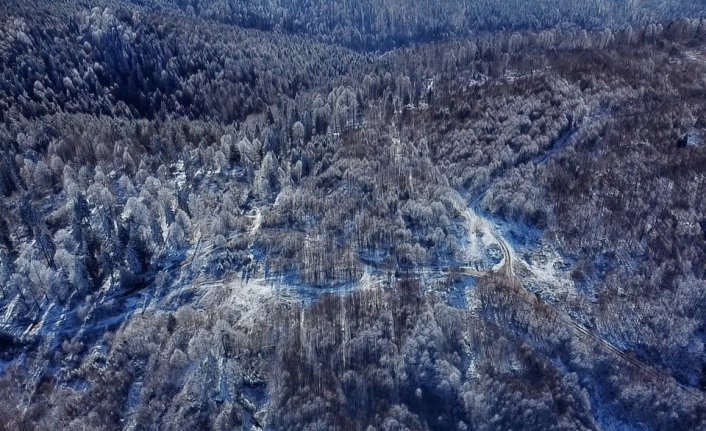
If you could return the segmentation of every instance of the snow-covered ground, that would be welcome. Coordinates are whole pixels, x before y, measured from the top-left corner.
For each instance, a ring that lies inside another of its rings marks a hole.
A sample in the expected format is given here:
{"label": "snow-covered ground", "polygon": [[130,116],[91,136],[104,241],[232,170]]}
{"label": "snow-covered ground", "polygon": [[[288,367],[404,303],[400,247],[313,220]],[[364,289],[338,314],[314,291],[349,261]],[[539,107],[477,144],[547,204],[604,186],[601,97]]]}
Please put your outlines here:
{"label": "snow-covered ground", "polygon": [[294,303],[298,302],[295,297],[280,294],[277,288],[264,278],[251,279],[246,281],[238,277],[225,281],[221,280],[199,284],[197,286],[199,298],[194,305],[198,308],[209,309],[215,306],[223,307],[240,312],[237,322],[237,326],[250,327],[254,325],[257,318],[265,315],[265,308],[277,304]]}
{"label": "snow-covered ground", "polygon": [[[553,302],[559,299],[564,300],[574,297],[578,294],[575,285],[568,272],[569,265],[566,259],[554,248],[537,238],[537,232],[531,232],[529,227],[518,224],[512,224],[487,217],[471,206],[461,211],[468,236],[465,252],[468,264],[465,273],[479,276],[487,273],[504,271],[510,277],[519,277],[529,290],[540,295],[544,300]],[[477,301],[473,299],[471,294],[467,299],[468,308],[472,308]],[[533,238],[523,244],[517,242],[517,238]]]}
{"label": "snow-covered ground", "polygon": [[497,271],[504,266],[507,258],[503,253],[503,246],[494,230],[495,229],[487,219],[478,215],[473,209],[469,207],[462,211],[464,222],[464,226],[468,235],[468,240],[465,248],[466,260],[470,269],[480,272],[493,272]]}
{"label": "snow-covered ground", "polygon": [[530,290],[539,294],[544,300],[554,301],[558,299],[566,300],[570,297],[575,297],[577,293],[576,287],[567,270],[568,266],[563,257],[555,250],[545,244],[525,258],[518,261],[518,265],[527,271],[523,279]]}
{"label": "snow-covered ground", "polygon": [[262,213],[260,209],[261,208],[255,208],[255,215],[251,217],[253,218],[253,223],[250,230],[250,235],[254,236],[258,233],[261,227],[262,223]]}

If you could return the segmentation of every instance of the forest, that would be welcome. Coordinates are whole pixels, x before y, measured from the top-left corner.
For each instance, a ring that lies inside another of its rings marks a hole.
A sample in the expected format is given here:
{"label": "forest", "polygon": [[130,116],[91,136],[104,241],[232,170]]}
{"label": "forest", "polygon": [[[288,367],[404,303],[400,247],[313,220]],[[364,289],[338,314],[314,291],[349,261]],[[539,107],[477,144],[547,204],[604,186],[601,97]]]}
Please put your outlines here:
{"label": "forest", "polygon": [[0,430],[519,430],[706,430],[706,63],[706,6],[698,2],[647,0],[419,2],[413,7],[398,0],[329,1],[137,0],[115,2],[79,0],[0,0]]}

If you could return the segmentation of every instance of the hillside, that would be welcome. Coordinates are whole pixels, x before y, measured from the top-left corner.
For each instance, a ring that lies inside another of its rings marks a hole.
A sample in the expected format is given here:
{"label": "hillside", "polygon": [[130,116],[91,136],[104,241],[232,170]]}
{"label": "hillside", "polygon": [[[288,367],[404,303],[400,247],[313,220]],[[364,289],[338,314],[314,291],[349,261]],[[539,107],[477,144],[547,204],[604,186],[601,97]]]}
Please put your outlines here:
{"label": "hillside", "polygon": [[412,9],[397,1],[332,2],[136,1],[112,4],[71,0],[27,3],[5,0],[0,15],[0,429],[470,430],[706,430],[706,201],[706,23],[697,2],[455,2],[422,2]]}

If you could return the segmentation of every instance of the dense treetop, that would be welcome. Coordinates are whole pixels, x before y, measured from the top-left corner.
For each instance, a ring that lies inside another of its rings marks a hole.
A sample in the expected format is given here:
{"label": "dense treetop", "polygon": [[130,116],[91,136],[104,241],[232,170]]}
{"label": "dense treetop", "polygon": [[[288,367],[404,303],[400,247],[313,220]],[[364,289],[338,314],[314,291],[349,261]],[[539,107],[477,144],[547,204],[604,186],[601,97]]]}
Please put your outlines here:
{"label": "dense treetop", "polygon": [[[706,423],[703,388],[706,383],[706,203],[700,196],[706,188],[706,25],[698,2],[648,1],[523,2],[461,1],[406,3],[394,0],[351,2],[213,1],[53,2],[5,1],[0,17],[0,429],[113,429],[119,424],[137,429],[258,429],[539,429],[701,429]],[[467,268],[492,268],[502,249],[473,254],[474,240],[492,242],[475,213],[513,248],[514,269],[470,277]]]}

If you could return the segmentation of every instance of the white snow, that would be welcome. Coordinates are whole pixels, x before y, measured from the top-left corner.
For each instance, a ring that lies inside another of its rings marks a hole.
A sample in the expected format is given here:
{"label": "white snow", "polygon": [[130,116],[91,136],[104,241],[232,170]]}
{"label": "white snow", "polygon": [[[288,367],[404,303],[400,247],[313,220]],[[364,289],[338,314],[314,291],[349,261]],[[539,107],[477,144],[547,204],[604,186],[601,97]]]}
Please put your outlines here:
{"label": "white snow", "polygon": [[[519,258],[510,241],[504,239],[502,229],[469,207],[460,210],[465,220],[465,227],[468,234],[468,241],[465,247],[465,251],[468,264],[467,273],[480,275],[484,273],[497,272],[504,270],[513,278],[518,271],[524,284],[534,292],[538,293],[546,300],[554,300],[560,298],[564,300],[574,297],[578,294],[574,283],[566,270],[567,266],[561,255],[553,248],[545,244],[529,253],[529,258],[523,259]],[[499,250],[502,255],[498,262],[488,250],[492,249]],[[468,306],[471,310],[476,305],[471,295],[468,299]]]}
{"label": "white snow", "polygon": [[369,290],[374,289],[382,285],[386,281],[371,272],[370,268],[366,266],[360,279],[357,287],[362,290]]}
{"label": "white snow", "polygon": [[575,284],[564,269],[566,265],[563,259],[556,251],[547,245],[543,245],[540,249],[531,254],[529,260],[522,260],[517,263],[524,266],[530,273],[525,278],[527,283],[545,299],[555,299],[558,297],[566,298],[577,294]]}
{"label": "white snow", "polygon": [[265,311],[268,306],[299,302],[296,298],[283,295],[264,278],[250,279],[247,283],[239,277],[233,280],[208,282],[195,285],[198,290],[203,291],[203,294],[196,304],[198,308],[211,309],[217,306],[240,312],[236,325],[244,327],[252,327],[256,322],[258,317],[266,315]]}
{"label": "white snow", "polygon": [[[478,215],[472,208],[469,207],[461,211],[468,236],[468,243],[465,248],[467,261],[471,269],[481,272],[494,272],[500,270],[505,264],[505,260],[508,256],[502,256],[499,262],[494,262],[489,253],[491,249],[503,250],[500,237],[497,233],[495,227],[491,225],[488,220]],[[512,250],[506,243],[505,245],[507,249]]]}
{"label": "white snow", "polygon": [[23,335],[23,337],[33,336],[39,332],[43,327],[45,322],[55,306],[55,304],[51,303],[42,316],[42,320],[29,326],[28,326]]}
{"label": "white snow", "polygon": [[257,234],[261,227],[262,223],[262,213],[260,209],[261,208],[255,208],[255,215],[253,216],[248,216],[254,218],[252,227],[251,225],[250,234],[253,236]]}
{"label": "white snow", "polygon": [[15,308],[17,307],[18,303],[20,300],[20,296],[16,295],[8,305],[3,316],[2,321],[4,322],[8,322],[12,320],[13,316],[15,316]]}
{"label": "white snow", "polygon": [[173,166],[175,169],[175,181],[178,187],[182,188],[186,182],[186,177],[184,169],[184,164],[183,160],[180,160],[175,164]]}

